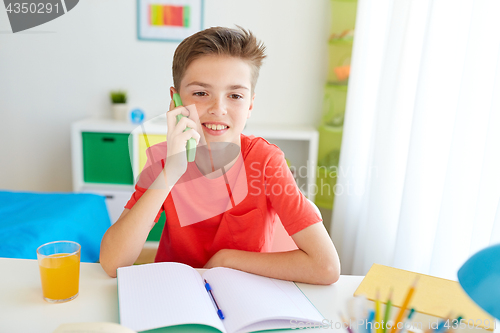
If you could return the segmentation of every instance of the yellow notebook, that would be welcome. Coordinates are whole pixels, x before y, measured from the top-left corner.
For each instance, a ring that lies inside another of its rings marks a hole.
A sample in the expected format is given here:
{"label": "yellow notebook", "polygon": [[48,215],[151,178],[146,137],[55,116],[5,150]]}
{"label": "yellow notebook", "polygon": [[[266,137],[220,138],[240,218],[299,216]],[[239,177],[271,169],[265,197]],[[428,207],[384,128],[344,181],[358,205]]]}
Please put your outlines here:
{"label": "yellow notebook", "polygon": [[[414,294],[409,306],[414,308],[417,312],[437,317],[445,318],[452,312],[455,317],[459,315],[463,317],[465,323],[474,321],[475,327],[481,327],[492,331],[495,324],[495,320],[472,301],[461,287],[458,282],[390,267],[378,264],[374,264],[369,271],[355,292],[353,296],[364,295],[370,300],[375,301],[377,288],[380,290],[380,295],[388,295],[393,286],[392,305],[401,307],[408,290],[418,275],[419,277]],[[489,320],[489,325],[485,324],[485,320]]]}

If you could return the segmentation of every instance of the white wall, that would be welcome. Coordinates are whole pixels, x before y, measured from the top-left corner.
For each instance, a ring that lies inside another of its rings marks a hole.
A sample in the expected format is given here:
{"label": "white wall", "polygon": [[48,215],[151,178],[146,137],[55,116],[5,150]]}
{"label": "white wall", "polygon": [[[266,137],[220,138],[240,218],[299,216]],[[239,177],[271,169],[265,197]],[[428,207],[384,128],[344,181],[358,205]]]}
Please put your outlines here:
{"label": "white wall", "polygon": [[[72,11],[53,21],[23,32],[12,34],[5,9],[2,4],[0,13],[0,189],[43,191],[71,191],[70,123],[94,115],[110,115],[108,95],[110,90],[120,88],[128,90],[130,103],[144,108],[150,117],[168,111],[169,97],[168,89],[172,85],[171,70],[172,55],[178,43],[138,41],[136,35],[136,0],[82,0]],[[266,44],[268,56],[262,68],[256,91],[257,95],[255,109],[249,122],[256,123],[317,124],[320,118],[326,74],[329,0],[205,0],[204,26],[233,26],[237,24],[249,29]]]}

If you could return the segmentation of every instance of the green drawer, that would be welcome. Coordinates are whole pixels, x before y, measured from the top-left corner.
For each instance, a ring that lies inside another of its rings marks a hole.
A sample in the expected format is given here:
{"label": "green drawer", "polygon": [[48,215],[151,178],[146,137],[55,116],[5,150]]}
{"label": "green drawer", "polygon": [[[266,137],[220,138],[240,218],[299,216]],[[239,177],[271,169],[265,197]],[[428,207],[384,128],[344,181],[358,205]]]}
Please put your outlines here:
{"label": "green drawer", "polygon": [[165,212],[162,212],[160,217],[158,221],[155,225],[151,230],[148,236],[147,241],[160,241],[161,235],[166,221],[166,217]]}
{"label": "green drawer", "polygon": [[120,184],[128,184],[133,185],[133,174],[128,146],[128,134],[104,133],[82,132],[83,150],[83,166],[84,182]]}

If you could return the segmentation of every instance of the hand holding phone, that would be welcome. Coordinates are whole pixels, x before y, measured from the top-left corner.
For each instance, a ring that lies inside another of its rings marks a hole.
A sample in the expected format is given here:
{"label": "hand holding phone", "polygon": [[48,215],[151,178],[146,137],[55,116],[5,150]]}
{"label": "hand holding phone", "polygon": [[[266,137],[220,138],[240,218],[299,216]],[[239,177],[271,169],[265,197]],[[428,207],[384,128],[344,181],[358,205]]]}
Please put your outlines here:
{"label": "hand holding phone", "polygon": [[[195,159],[196,151],[196,141],[194,138],[190,138],[187,142],[186,147],[187,161],[192,163]],[[182,106],[182,102],[179,94],[174,92],[173,97],[175,107]],[[185,115],[180,114],[176,116],[177,120],[177,124],[179,122],[182,117],[186,117]],[[184,132],[190,129],[188,126],[184,131]]]}

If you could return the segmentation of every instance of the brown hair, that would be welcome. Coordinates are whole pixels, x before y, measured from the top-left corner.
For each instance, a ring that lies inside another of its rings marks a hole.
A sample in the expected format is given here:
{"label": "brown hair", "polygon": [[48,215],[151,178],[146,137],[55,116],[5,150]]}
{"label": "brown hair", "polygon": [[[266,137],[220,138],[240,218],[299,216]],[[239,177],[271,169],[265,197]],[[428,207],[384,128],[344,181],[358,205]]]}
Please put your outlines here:
{"label": "brown hair", "polygon": [[237,25],[238,29],[234,29],[222,27],[213,27],[198,32],[188,37],[181,42],[175,51],[173,59],[172,72],[174,83],[174,87],[179,91],[181,81],[187,68],[191,62],[200,57],[206,55],[219,55],[235,57],[239,58],[247,62],[251,68],[251,88],[253,93],[257,80],[262,60],[266,57],[264,44],[260,41],[249,31],[248,31]]}

